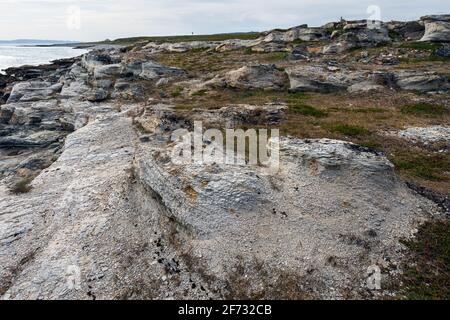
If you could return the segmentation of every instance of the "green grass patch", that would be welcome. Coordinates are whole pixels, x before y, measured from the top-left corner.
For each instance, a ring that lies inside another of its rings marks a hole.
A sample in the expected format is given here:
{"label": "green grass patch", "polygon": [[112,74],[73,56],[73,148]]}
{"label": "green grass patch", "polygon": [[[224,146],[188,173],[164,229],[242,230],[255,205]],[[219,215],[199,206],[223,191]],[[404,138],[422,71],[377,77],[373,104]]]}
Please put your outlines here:
{"label": "green grass patch", "polygon": [[175,87],[171,93],[170,93],[172,97],[176,98],[177,97],[181,96],[182,92],[183,92],[183,88],[181,87]]}
{"label": "green grass patch", "polygon": [[448,111],[444,106],[428,104],[424,103],[418,103],[416,104],[406,105],[401,107],[400,111],[404,114],[422,115],[431,116],[439,116],[449,112]]}
{"label": "green grass patch", "polygon": [[265,58],[266,62],[276,62],[284,60],[288,57],[289,54],[286,52],[276,52],[268,54]]}
{"label": "green grass patch", "polygon": [[382,113],[386,111],[385,109],[373,107],[369,107],[371,108],[362,108],[352,109],[349,111],[356,113]]}
{"label": "green grass patch", "polygon": [[294,112],[294,113],[301,114],[307,116],[311,116],[315,117],[320,118],[328,116],[328,113],[325,112],[308,105],[301,103],[290,103],[289,106],[290,110]]}
{"label": "green grass patch", "polygon": [[401,241],[410,250],[411,258],[403,265],[404,273],[401,279],[403,284],[400,293],[402,297],[411,300],[446,300],[450,299],[450,287],[449,283],[450,267],[450,224],[448,220],[442,221],[429,222],[420,227],[417,237],[413,240]]}
{"label": "green grass patch", "polygon": [[414,176],[420,178],[427,180],[434,181],[442,181],[449,180],[443,175],[443,171],[450,167],[450,161],[449,157],[441,154],[408,153],[405,153],[400,155],[394,156],[391,160],[397,169],[405,171]]}
{"label": "green grass patch", "polygon": [[192,96],[204,96],[206,95],[208,91],[204,89],[200,90],[192,94]]}
{"label": "green grass patch", "polygon": [[32,190],[32,186],[31,188],[30,183],[34,180],[31,178],[25,178],[18,181],[11,187],[10,191],[15,194],[24,194],[29,192]]}
{"label": "green grass patch", "polygon": [[441,47],[441,44],[434,43],[428,42],[406,42],[401,45],[402,48],[408,48],[418,50],[428,51],[432,51]]}
{"label": "green grass patch", "polygon": [[334,132],[340,133],[346,136],[351,136],[351,137],[364,135],[369,133],[369,132],[366,128],[359,126],[344,124],[333,124],[331,125],[326,125],[325,127],[331,131]]}

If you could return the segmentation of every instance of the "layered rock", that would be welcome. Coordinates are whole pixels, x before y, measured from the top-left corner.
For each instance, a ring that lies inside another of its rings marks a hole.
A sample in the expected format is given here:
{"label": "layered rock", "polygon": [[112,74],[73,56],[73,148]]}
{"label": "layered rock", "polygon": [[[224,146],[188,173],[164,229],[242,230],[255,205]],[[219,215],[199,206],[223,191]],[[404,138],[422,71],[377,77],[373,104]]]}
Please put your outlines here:
{"label": "layered rock", "polygon": [[374,47],[380,44],[389,42],[392,40],[389,36],[388,29],[380,22],[357,21],[355,22],[347,22],[342,30],[337,30],[331,35],[332,42],[330,45],[326,45],[323,49],[323,54],[336,54],[341,53],[350,49],[362,47]]}
{"label": "layered rock", "polygon": [[290,82],[290,91],[333,92],[347,90],[352,92],[363,91],[378,90],[386,86],[392,86],[391,77],[388,73],[382,72],[354,71],[347,68],[340,68],[331,66],[319,65],[305,65],[286,69]]}
{"label": "layered rock", "polygon": [[423,72],[407,70],[397,71],[362,71],[354,70],[344,67],[340,68],[332,66],[320,65],[303,65],[301,66],[293,67],[286,70],[290,80],[290,91],[333,92],[347,90],[351,92],[357,92],[375,90],[379,90],[385,88],[397,88],[403,90],[426,92],[441,91],[446,91],[450,89],[448,76],[434,72]]}
{"label": "layered rock", "polygon": [[425,16],[421,18],[425,25],[425,33],[423,37],[420,41],[441,42],[450,42],[450,15],[432,15],[428,16]]}

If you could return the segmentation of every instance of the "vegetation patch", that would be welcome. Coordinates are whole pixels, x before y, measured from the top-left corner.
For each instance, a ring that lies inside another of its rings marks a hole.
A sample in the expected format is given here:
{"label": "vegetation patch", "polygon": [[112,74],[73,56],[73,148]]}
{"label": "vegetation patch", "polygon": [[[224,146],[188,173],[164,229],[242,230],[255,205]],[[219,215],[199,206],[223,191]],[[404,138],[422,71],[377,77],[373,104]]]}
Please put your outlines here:
{"label": "vegetation patch", "polygon": [[418,50],[432,51],[437,49],[442,46],[441,45],[437,43],[425,42],[406,42],[401,45],[402,48],[408,48]]}
{"label": "vegetation patch", "polygon": [[439,116],[449,112],[444,106],[428,104],[424,103],[419,103],[415,104],[407,105],[401,107],[400,111],[404,114],[424,115],[429,116]]}
{"label": "vegetation patch", "polygon": [[400,292],[400,297],[404,299],[415,300],[446,300],[450,299],[450,287],[449,283],[450,267],[450,225],[449,220],[429,222],[420,227],[417,237],[413,240],[406,240],[401,242],[410,250],[411,257],[403,265],[404,272],[400,280],[402,284]]}
{"label": "vegetation patch", "polygon": [[371,108],[362,108],[352,109],[349,111],[356,113],[382,113],[386,111],[385,109],[373,107],[369,107]]}
{"label": "vegetation patch", "polygon": [[305,104],[301,103],[291,103],[289,106],[291,111],[307,116],[311,116],[319,118],[328,116],[328,113]]}
{"label": "vegetation patch", "polygon": [[24,194],[29,192],[32,190],[32,186],[31,188],[30,184],[33,180],[33,178],[23,178],[17,182],[11,187],[10,191],[15,194]]}
{"label": "vegetation patch", "polygon": [[442,154],[437,154],[433,153],[431,154],[419,153],[417,150],[413,153],[409,152],[405,152],[399,155],[394,156],[391,160],[397,169],[405,171],[414,176],[428,180],[435,181],[446,181],[449,179],[443,175],[442,172],[446,168],[450,168],[450,162],[449,157]]}
{"label": "vegetation patch", "polygon": [[365,128],[360,126],[344,124],[333,124],[331,125],[325,125],[330,131],[340,133],[347,136],[358,136],[367,134],[370,132]]}

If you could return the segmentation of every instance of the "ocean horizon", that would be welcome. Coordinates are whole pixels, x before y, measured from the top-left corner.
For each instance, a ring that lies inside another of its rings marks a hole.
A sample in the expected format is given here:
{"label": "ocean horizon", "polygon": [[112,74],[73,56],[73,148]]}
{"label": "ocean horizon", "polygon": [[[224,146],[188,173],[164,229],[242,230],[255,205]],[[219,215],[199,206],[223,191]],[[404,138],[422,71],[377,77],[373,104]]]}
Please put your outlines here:
{"label": "ocean horizon", "polygon": [[79,56],[89,51],[85,49],[77,49],[70,47],[48,47],[36,46],[36,44],[31,42],[24,42],[22,43],[13,43],[15,44],[0,43],[0,73],[4,73],[4,70],[11,67],[18,67],[28,65],[34,66],[51,63],[51,61]]}

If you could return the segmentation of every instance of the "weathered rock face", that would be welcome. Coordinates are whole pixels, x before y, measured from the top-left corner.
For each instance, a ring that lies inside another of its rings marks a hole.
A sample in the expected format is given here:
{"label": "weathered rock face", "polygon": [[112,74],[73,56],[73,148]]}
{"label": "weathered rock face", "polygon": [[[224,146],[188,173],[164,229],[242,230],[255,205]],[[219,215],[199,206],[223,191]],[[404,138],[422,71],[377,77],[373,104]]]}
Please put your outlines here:
{"label": "weathered rock face", "polygon": [[433,51],[433,55],[439,57],[445,58],[449,58],[450,60],[450,43],[445,43],[447,44],[443,44],[440,48],[438,48]]}
{"label": "weathered rock face", "polygon": [[284,42],[292,42],[297,40],[306,41],[314,41],[325,40],[329,39],[330,35],[324,28],[309,28],[306,26],[295,27],[290,29],[286,31],[273,31],[268,33],[263,39],[264,42],[275,42],[279,41]]}
{"label": "weathered rock face", "polygon": [[347,68],[340,68],[321,65],[306,65],[289,68],[286,71],[290,80],[290,90],[295,91],[331,92],[347,90],[351,92],[362,92],[374,90],[380,90],[384,88],[398,88],[402,90],[418,91],[422,92],[445,91],[449,90],[449,84],[448,77],[434,72],[402,71],[386,72],[388,71],[376,71],[376,72],[352,70]]}
{"label": "weathered rock face", "polygon": [[[421,23],[394,23],[372,31],[364,21],[334,23],[318,28],[298,27],[283,31],[273,31],[256,40],[230,40],[218,42],[192,42],[140,45],[128,52],[119,48],[96,49],[83,57],[42,71],[37,67],[0,78],[0,87],[8,102],[0,106],[0,297],[18,299],[156,299],[179,298],[202,299],[236,297],[229,293],[236,278],[250,276],[247,292],[284,288],[278,280],[290,274],[296,291],[308,293],[307,297],[336,299],[367,296],[364,287],[367,268],[374,264],[395,269],[402,256],[401,239],[411,236],[421,222],[440,213],[438,206],[414,192],[394,174],[393,166],[383,154],[345,141],[285,137],[280,140],[280,167],[273,169],[263,165],[226,165],[219,162],[176,164],[170,160],[176,145],[169,138],[175,129],[192,129],[193,122],[202,121],[204,129],[252,126],[258,127],[277,126],[292,112],[285,102],[257,105],[239,104],[213,109],[175,107],[167,91],[179,87],[191,95],[205,89],[207,95],[262,90],[327,92],[341,91],[358,92],[392,89],[432,92],[450,90],[448,75],[409,69],[380,54],[359,69],[363,62],[349,54],[336,57],[323,56],[319,49],[330,37],[336,53],[359,46],[370,47],[386,41],[387,28],[405,38],[414,39]],[[223,71],[193,77],[191,73],[155,62],[159,52],[185,52],[191,50],[208,50],[207,55],[224,51],[245,49],[260,52],[290,52],[289,58],[273,64],[249,63],[238,52],[221,56],[239,56],[239,61],[224,65]],[[394,135],[423,142],[448,144],[448,127],[408,128]],[[12,188],[19,179],[32,180],[29,192],[18,195]],[[72,290],[67,284],[73,275],[80,273],[80,287]],[[218,146],[220,142],[206,140],[204,146]],[[298,40],[320,42],[305,44]],[[396,48],[398,57],[404,48]],[[246,155],[235,155],[245,161]]]}
{"label": "weathered rock face", "polygon": [[[220,283],[227,274],[227,266],[235,264],[237,257],[253,257],[271,270],[279,270],[283,265],[295,271],[298,277],[313,281],[321,288],[332,286],[337,290],[332,293],[328,290],[324,297],[339,296],[340,289],[362,281],[360,272],[378,260],[380,251],[386,259],[392,258],[399,249],[394,240],[420,216],[417,208],[425,204],[393,176],[392,166],[384,156],[349,143],[330,140],[306,140],[286,139],[281,142],[281,170],[270,175],[264,168],[252,167],[230,167],[218,164],[208,166],[192,164],[174,166],[170,161],[171,148],[156,134],[164,131],[171,116],[161,116],[157,105],[150,110],[157,118],[146,118],[153,125],[155,137],[139,147],[137,158],[138,177],[146,187],[159,195],[160,202],[166,207],[172,218],[186,233],[181,232],[182,244],[190,243],[189,256],[202,257],[204,272]],[[346,267],[338,272],[328,264],[330,254]]]}
{"label": "weathered rock face", "polygon": [[425,16],[421,18],[425,25],[425,34],[420,41],[443,42],[450,42],[450,15],[432,15],[430,16]]}
{"label": "weathered rock face", "polygon": [[402,130],[396,133],[398,136],[408,140],[419,141],[425,143],[448,142],[450,142],[450,126],[432,126],[430,127],[413,127]]}
{"label": "weathered rock face", "polygon": [[386,24],[389,31],[394,36],[395,40],[406,40],[408,41],[413,40],[415,41],[420,39],[423,37],[425,30],[424,23],[417,21],[399,22],[401,21],[391,21]]}
{"label": "weathered rock face", "polygon": [[403,90],[408,90],[425,92],[436,91],[445,91],[450,89],[450,85],[448,77],[444,75],[440,75],[433,72],[402,71],[394,73],[394,76],[398,87]]}
{"label": "weathered rock face", "polygon": [[342,30],[337,30],[331,37],[333,41],[330,45],[325,46],[323,49],[323,54],[332,54],[341,53],[350,49],[360,47],[374,47],[381,43],[387,43],[391,41],[387,28],[381,23],[373,26],[366,21],[359,21],[357,22],[350,22],[345,25]]}
{"label": "weathered rock face", "polygon": [[152,52],[150,53],[169,52],[186,52],[191,50],[208,49],[212,49],[219,45],[219,42],[199,41],[192,41],[190,42],[168,43],[164,43],[160,44],[151,42],[145,45],[143,49]]}
{"label": "weathered rock face", "polygon": [[168,76],[182,76],[184,73],[184,71],[180,69],[176,68],[167,67],[153,62],[144,62],[146,63],[142,63],[142,72],[138,75],[142,78],[148,80],[153,80]]}
{"label": "weathered rock face", "polygon": [[56,84],[52,84],[48,82],[42,81],[30,81],[28,82],[22,82],[15,85],[8,99],[8,103],[19,102],[26,102],[44,100],[51,99],[57,93],[62,89],[62,85],[58,83]]}
{"label": "weathered rock face", "polygon": [[321,65],[305,65],[286,69],[290,82],[290,90],[293,91],[331,92],[347,90],[351,92],[355,92],[377,90],[387,87],[392,86],[391,76],[387,73],[383,72],[377,72],[357,71],[344,68],[340,68]]}
{"label": "weathered rock face", "polygon": [[225,74],[224,79],[226,85],[233,88],[246,89],[261,89],[278,90],[283,88],[286,83],[286,76],[284,72],[277,69],[275,65],[251,65],[249,66],[245,66],[237,70],[231,71]]}

